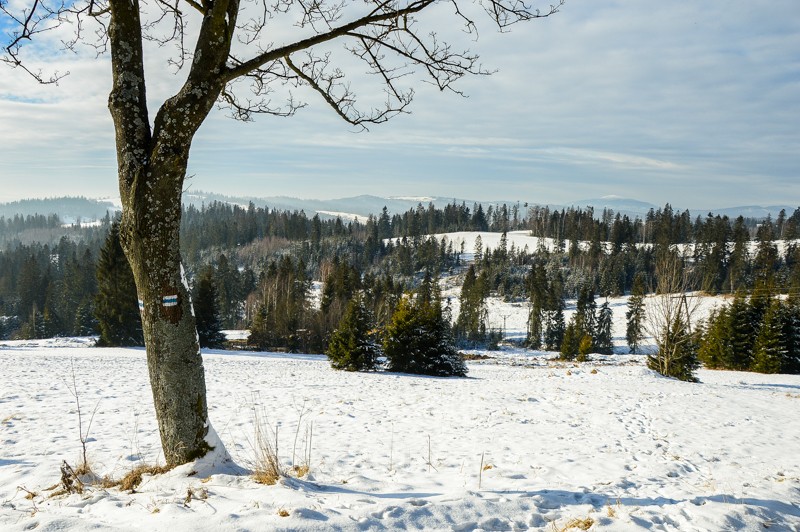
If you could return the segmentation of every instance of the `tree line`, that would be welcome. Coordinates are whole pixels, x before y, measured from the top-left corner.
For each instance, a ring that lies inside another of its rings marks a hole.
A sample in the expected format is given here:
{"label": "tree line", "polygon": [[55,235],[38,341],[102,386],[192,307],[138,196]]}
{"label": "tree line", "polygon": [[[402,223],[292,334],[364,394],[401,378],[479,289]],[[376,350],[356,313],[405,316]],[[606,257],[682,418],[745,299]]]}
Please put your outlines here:
{"label": "tree line", "polygon": [[[686,272],[687,289],[714,293],[766,291],[791,294],[800,286],[800,254],[797,243],[785,239],[797,236],[800,210],[755,224],[746,219],[710,215],[689,221],[688,212],[674,213],[668,204],[640,221],[606,211],[598,218],[591,208],[554,211],[538,207],[472,205],[452,203],[441,209],[428,205],[390,216],[386,209],[362,222],[306,215],[301,211],[282,211],[215,203],[203,208],[187,207],[182,224],[185,263],[194,288],[195,307],[209,316],[207,345],[219,345],[221,328],[251,328],[250,347],[324,352],[351,302],[357,297],[375,318],[376,329],[385,331],[405,294],[419,287],[426,277],[457,274],[461,276],[460,311],[451,332],[458,346],[495,344],[500,335],[487,327],[486,298],[493,294],[511,300],[530,302],[528,346],[562,352],[567,359],[610,350],[609,311],[594,298],[630,294],[634,303],[657,285],[656,257],[667,252],[679,254],[681,269]],[[0,309],[3,337],[34,337],[96,333],[108,344],[141,342],[141,333],[133,329],[115,335],[103,331],[103,323],[137,323],[138,309],[132,277],[118,278],[125,265],[114,222],[108,217],[97,227],[78,228],[82,238],[62,237],[56,245],[12,243],[0,255]],[[430,233],[489,229],[525,230],[553,240],[552,250],[543,243],[536,249],[518,249],[503,231],[496,249],[484,248],[479,237],[471,250]],[[642,325],[642,308],[630,308],[629,345],[636,352]],[[14,221],[20,227],[57,226],[54,220],[36,216]],[[576,298],[580,307],[572,322],[564,321],[565,299]],[[321,300],[312,301],[314,283],[319,283]],[[462,256],[471,251],[475,261],[465,265]]]}

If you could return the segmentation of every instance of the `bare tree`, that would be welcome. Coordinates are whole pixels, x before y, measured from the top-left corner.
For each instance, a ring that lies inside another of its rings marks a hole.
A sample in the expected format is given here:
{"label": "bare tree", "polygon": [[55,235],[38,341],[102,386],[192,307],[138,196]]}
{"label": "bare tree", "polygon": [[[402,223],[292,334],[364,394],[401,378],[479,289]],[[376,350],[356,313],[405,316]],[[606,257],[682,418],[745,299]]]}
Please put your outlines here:
{"label": "bare tree", "polygon": [[690,270],[686,268],[680,256],[674,250],[660,252],[656,260],[656,294],[650,298],[646,313],[645,329],[655,340],[657,352],[648,356],[648,366],[663,375],[689,381],[695,381],[694,370],[699,366],[692,331],[692,321],[699,304],[699,300],[688,293],[690,285]]}
{"label": "bare tree", "polygon": [[[469,37],[477,36],[476,7],[484,12],[501,31],[517,23],[548,16],[556,12],[564,0],[540,11],[519,0],[481,0],[474,4],[457,0],[39,0],[0,0],[0,27],[4,33],[2,61],[29,74],[40,83],[56,83],[63,73],[46,74],[32,67],[25,54],[28,44],[45,33],[71,27],[68,49],[87,43],[101,52],[110,49],[113,84],[108,103],[115,128],[119,186],[123,207],[120,238],[134,273],[139,296],[150,378],[165,457],[169,466],[184,463],[206,453],[208,426],[204,374],[187,287],[182,272],[178,241],[182,192],[192,139],[216,102],[229,109],[235,119],[250,120],[255,113],[289,116],[305,105],[294,96],[296,88],[309,87],[345,121],[362,130],[406,111],[414,96],[412,73],[418,72],[438,88],[459,93],[453,84],[464,75],[488,75],[475,54],[454,47],[429,28],[451,29],[456,21]],[[146,41],[175,46],[169,63],[185,75],[185,82],[177,93],[163,102],[152,120],[147,107],[143,46]],[[384,105],[360,107],[343,70],[354,61],[339,56],[343,50],[362,63],[384,89]],[[277,103],[273,101],[277,89],[286,89],[286,101]],[[272,42],[294,28],[294,35],[283,42]]]}

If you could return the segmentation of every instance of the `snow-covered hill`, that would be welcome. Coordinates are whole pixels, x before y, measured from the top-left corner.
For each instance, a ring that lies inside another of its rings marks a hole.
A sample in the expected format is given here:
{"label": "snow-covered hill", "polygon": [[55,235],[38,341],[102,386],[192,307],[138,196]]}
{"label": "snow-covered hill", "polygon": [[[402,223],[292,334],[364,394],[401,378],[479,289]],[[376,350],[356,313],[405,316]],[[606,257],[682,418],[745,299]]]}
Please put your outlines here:
{"label": "snow-covered hill", "polygon": [[[581,365],[565,365],[537,355],[524,360],[501,353],[485,353],[494,359],[470,363],[469,379],[444,379],[384,373],[334,372],[323,357],[210,352],[205,355],[211,421],[235,463],[201,461],[146,480],[132,493],[92,486],[80,494],[54,496],[62,459],[74,464],[80,456],[76,402],[72,392],[74,373],[85,425],[92,418],[87,447],[89,461],[96,474],[120,477],[140,463],[159,463],[160,454],[143,350],[101,349],[62,342],[58,345],[3,343],[0,350],[0,529],[5,530],[140,530],[199,531],[238,530],[562,530],[591,524],[591,530],[797,530],[800,525],[800,377],[700,371],[698,385],[657,377],[633,357],[611,357]],[[274,486],[257,485],[243,468],[253,467],[254,410],[267,414],[266,427],[277,428],[280,458],[287,469],[310,449],[309,474],[301,479],[289,476]]]}

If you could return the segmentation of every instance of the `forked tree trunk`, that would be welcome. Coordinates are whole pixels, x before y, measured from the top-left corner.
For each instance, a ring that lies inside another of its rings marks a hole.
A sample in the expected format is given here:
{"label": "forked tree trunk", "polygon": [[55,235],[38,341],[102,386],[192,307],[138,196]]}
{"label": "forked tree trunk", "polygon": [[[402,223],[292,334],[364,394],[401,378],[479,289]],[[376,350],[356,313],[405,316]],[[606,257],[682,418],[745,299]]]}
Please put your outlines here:
{"label": "forked tree trunk", "polygon": [[139,296],[150,380],[165,459],[168,465],[183,464],[205,454],[210,448],[205,439],[209,427],[203,366],[189,292],[182,270],[179,238],[182,192],[192,138],[213,106],[225,83],[221,74],[228,56],[239,0],[216,0],[204,18],[188,78],[180,91],[161,106],[151,128],[147,110],[141,27],[138,0],[110,0],[111,20],[108,32],[112,58],[113,87],[109,99],[109,109],[114,120],[120,194],[123,205],[120,233],[122,244],[132,268]]}

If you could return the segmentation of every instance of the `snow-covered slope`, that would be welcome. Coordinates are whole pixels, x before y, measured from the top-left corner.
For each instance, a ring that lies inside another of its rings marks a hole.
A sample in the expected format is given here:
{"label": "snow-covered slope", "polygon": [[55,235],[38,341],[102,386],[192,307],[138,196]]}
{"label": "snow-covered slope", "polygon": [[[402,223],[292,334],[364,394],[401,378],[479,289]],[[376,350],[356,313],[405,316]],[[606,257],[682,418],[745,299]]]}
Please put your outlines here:
{"label": "snow-covered slope", "polygon": [[302,479],[287,477],[275,486],[261,486],[235,467],[184,466],[158,477],[147,477],[134,493],[92,486],[81,494],[53,496],[62,459],[76,464],[80,453],[76,403],[71,391],[74,373],[85,425],[93,417],[86,449],[95,473],[119,477],[141,462],[158,463],[160,454],[143,350],[59,346],[5,343],[0,349],[0,530],[140,530],[199,531],[238,530],[562,530],[583,520],[597,530],[799,530],[800,515],[800,376],[768,376],[744,373],[699,371],[700,385],[660,378],[629,357],[618,357],[622,362],[567,365],[532,356],[528,362],[503,358],[471,363],[469,379],[445,379],[383,373],[337,373],[322,357],[214,352],[205,355],[211,421],[237,465],[252,466],[254,409],[267,414],[267,427],[277,427],[280,457],[288,469],[293,453],[300,462],[310,438],[310,474]]}

